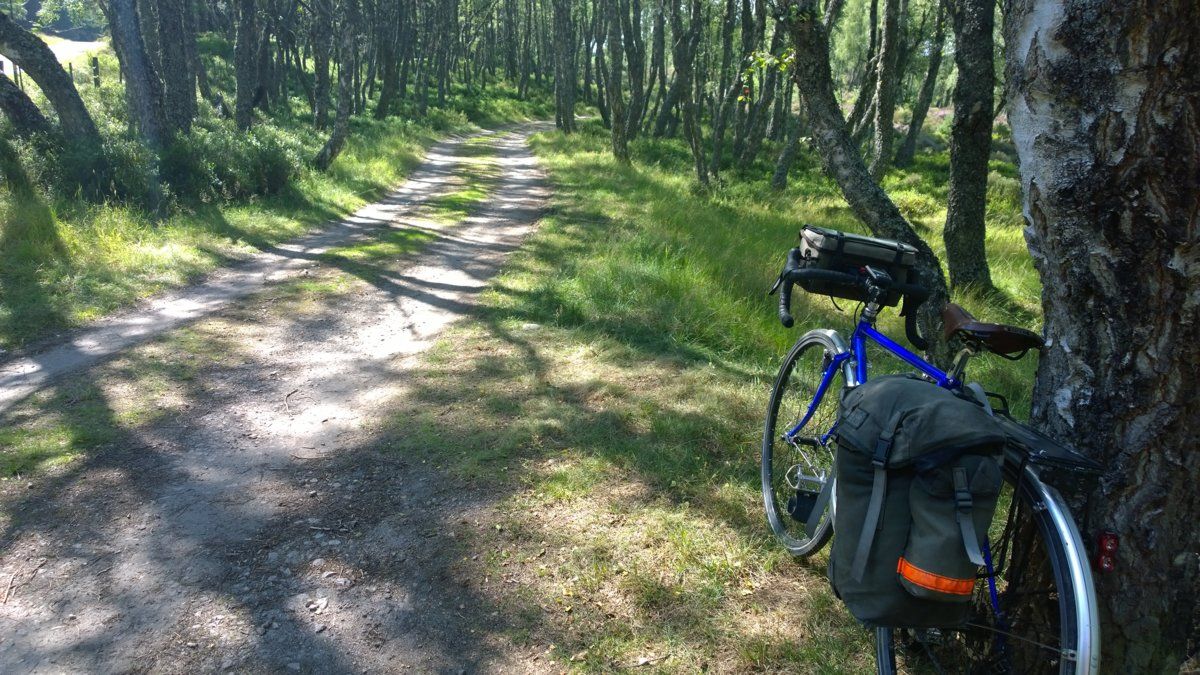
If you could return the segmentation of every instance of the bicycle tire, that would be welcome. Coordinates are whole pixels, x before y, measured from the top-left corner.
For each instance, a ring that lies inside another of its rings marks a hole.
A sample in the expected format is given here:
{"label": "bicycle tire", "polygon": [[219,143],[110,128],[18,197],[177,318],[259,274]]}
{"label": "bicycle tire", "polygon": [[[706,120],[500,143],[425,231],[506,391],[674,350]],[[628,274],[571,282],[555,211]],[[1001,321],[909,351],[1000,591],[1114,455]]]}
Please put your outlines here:
{"label": "bicycle tire", "polygon": [[1006,464],[1006,482],[1017,502],[1016,517],[1009,519],[1002,537],[1012,536],[1004,555],[1017,552],[1016,535],[1030,539],[1022,547],[1024,559],[1040,561],[1039,569],[1031,571],[1024,563],[1011,559],[994,561],[998,579],[1000,604],[1006,615],[1002,624],[992,609],[986,581],[979,584],[972,602],[975,608],[966,628],[948,631],[898,631],[888,628],[876,629],[877,672],[883,675],[920,672],[1057,673],[1061,675],[1092,675],[1099,670],[1099,641],[1095,591],[1079,534],[1059,493],[1041,481],[1033,470],[1014,461]]}
{"label": "bicycle tire", "polygon": [[[769,526],[776,537],[794,557],[807,557],[819,551],[829,540],[833,532],[832,520],[833,504],[831,496],[811,534],[807,530],[807,519],[799,520],[787,511],[788,499],[797,493],[798,481],[810,492],[818,492],[834,477],[833,448],[818,436],[802,434],[805,443],[814,442],[805,452],[800,443],[786,443],[776,427],[781,420],[789,427],[799,422],[818,391],[818,385],[835,356],[845,351],[845,347],[835,332],[824,330],[813,330],[800,337],[785,358],[773,386],[765,420],[761,459],[761,475],[764,506]],[[806,427],[826,436],[837,419],[838,393],[844,383],[840,372],[834,374]]]}

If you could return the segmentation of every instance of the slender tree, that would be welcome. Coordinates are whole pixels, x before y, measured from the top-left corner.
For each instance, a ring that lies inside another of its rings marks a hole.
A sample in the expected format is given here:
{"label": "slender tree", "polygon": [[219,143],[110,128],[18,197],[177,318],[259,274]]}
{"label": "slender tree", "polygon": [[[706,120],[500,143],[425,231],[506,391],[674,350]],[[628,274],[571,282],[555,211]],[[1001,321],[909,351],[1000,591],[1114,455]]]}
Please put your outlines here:
{"label": "slender tree", "polygon": [[338,70],[338,102],[336,115],[331,135],[314,159],[314,164],[317,170],[326,171],[342,150],[349,135],[349,122],[354,93],[352,84],[353,70],[346,61],[349,60],[355,49],[357,25],[357,0],[343,0],[344,17],[341,25],[340,46],[343,61]]}
{"label": "slender tree", "polygon": [[896,152],[895,165],[902,168],[910,166],[914,158],[917,143],[932,100],[941,64],[945,37],[945,23],[946,1],[942,0],[938,5],[934,33],[930,43],[928,67],[912,111],[910,123],[904,141]]}
{"label": "slender tree", "polygon": [[630,161],[626,131],[626,106],[622,89],[622,75],[623,71],[622,58],[622,26],[620,6],[620,0],[606,0],[607,9],[609,66],[606,82],[611,131],[611,141],[613,154],[618,162],[626,163]]}
{"label": "slender tree", "polygon": [[956,0],[951,8],[955,34],[955,57],[958,73],[953,97],[954,107],[950,149],[950,173],[947,217],[943,234],[951,286],[956,289],[971,287],[986,291],[992,288],[985,248],[985,223],[987,183],[993,113],[994,64],[993,57],[994,3],[990,0]]}
{"label": "slender tree", "polygon": [[256,0],[237,0],[238,19],[234,58],[235,62],[236,96],[234,118],[239,129],[248,129],[252,123],[252,113],[258,88],[258,44],[259,34],[256,18]]}
{"label": "slender tree", "polygon": [[874,129],[870,173],[877,182],[886,171],[892,158],[892,145],[897,73],[896,69],[899,46],[898,41],[898,28],[900,20],[900,0],[885,0],[884,22],[881,34],[876,83]]}
{"label": "slender tree", "polygon": [[329,55],[332,48],[332,31],[333,18],[331,7],[333,0],[312,0],[312,18],[311,43],[314,78],[313,106],[314,126],[318,129],[324,129],[328,122],[328,113],[330,86]]}

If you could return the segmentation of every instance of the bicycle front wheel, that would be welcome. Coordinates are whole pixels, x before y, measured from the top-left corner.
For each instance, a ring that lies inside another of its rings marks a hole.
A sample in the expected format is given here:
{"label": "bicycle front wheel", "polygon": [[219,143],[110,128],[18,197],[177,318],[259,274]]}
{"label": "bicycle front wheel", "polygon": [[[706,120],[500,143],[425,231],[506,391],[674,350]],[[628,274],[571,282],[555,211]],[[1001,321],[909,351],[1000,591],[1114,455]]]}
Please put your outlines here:
{"label": "bicycle front wheel", "polygon": [[834,333],[815,329],[801,337],[789,352],[778,374],[770,399],[765,423],[761,461],[762,490],[767,520],[774,534],[793,556],[802,557],[812,555],[826,544],[832,535],[832,529],[834,457],[830,436],[837,419],[838,395],[843,385],[834,358],[844,351]]}
{"label": "bicycle front wheel", "polygon": [[876,629],[876,650],[878,673],[1039,673],[1069,675],[1089,675],[1098,671],[1098,632],[1094,586],[1077,530],[1059,493],[1041,482],[1028,467],[1015,467],[1009,475],[1002,503],[1009,502],[1009,509],[1000,511],[989,535],[995,594],[985,578],[977,587],[970,617],[965,626],[954,630],[910,630]]}

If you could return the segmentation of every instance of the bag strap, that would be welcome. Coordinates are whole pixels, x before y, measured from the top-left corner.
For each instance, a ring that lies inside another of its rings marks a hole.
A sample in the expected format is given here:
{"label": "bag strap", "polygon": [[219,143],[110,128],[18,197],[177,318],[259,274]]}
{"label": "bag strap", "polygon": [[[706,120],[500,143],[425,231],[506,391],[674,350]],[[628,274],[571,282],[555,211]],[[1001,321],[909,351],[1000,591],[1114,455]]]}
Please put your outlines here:
{"label": "bag strap", "polygon": [[971,562],[977,566],[983,566],[985,562],[975,529],[973,518],[973,501],[970,491],[965,468],[956,465],[953,469],[953,479],[955,491],[956,511],[956,517],[967,554]]}
{"label": "bag strap", "polygon": [[867,510],[858,544],[851,568],[852,579],[857,582],[861,581],[864,575],[868,557],[873,543],[881,512],[886,490],[887,473],[886,469],[887,461],[891,451],[895,433],[906,413],[905,409],[894,412],[877,442],[872,458],[874,473],[871,498]]}
{"label": "bag strap", "polygon": [[825,509],[829,502],[833,491],[834,478],[831,475],[825,482],[816,500],[809,517],[805,525],[805,530],[806,534],[810,539],[813,538],[820,523]]}

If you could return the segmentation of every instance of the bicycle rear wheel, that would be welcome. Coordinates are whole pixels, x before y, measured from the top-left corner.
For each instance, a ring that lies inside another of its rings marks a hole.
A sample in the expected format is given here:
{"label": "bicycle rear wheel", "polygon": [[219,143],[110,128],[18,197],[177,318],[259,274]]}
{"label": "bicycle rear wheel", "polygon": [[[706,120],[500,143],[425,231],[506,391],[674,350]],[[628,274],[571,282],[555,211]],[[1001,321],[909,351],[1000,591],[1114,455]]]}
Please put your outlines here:
{"label": "bicycle rear wheel", "polygon": [[1010,509],[1000,510],[989,537],[997,593],[993,600],[987,580],[979,583],[972,601],[973,610],[967,624],[960,629],[915,631],[880,628],[876,632],[877,672],[886,675],[896,673],[1057,673],[1063,675],[1094,674],[1098,668],[1098,632],[1094,588],[1077,531],[1058,492],[1042,483],[1029,468],[1016,468],[1007,478],[1005,492]]}
{"label": "bicycle rear wheel", "polygon": [[833,362],[836,356],[845,351],[835,333],[815,329],[801,337],[788,354],[779,372],[770,398],[763,436],[761,478],[765,511],[771,530],[792,555],[799,557],[811,556],[828,542],[832,534],[832,484],[823,500],[821,495],[834,476],[833,449],[829,436],[837,420],[838,396],[843,384]]}

